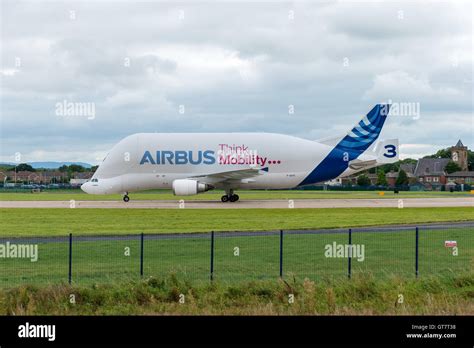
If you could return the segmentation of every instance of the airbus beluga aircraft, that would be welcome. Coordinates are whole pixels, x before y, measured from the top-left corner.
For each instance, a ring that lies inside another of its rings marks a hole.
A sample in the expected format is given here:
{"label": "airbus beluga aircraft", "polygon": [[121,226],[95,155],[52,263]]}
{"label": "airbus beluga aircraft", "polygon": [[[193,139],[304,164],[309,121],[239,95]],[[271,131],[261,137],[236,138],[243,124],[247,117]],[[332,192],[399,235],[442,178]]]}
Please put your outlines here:
{"label": "airbus beluga aircraft", "polygon": [[98,168],[91,180],[81,186],[82,190],[91,194],[107,194],[122,193],[124,202],[129,202],[129,193],[143,190],[171,188],[176,196],[194,195],[213,189],[224,189],[226,194],[221,197],[222,202],[236,202],[239,198],[235,191],[241,189],[283,189],[318,183],[350,175],[383,164],[392,163],[398,160],[398,139],[377,141],[389,111],[390,104],[378,104],[346,134],[314,141],[281,134],[261,133],[141,133],[128,136],[113,147]]}

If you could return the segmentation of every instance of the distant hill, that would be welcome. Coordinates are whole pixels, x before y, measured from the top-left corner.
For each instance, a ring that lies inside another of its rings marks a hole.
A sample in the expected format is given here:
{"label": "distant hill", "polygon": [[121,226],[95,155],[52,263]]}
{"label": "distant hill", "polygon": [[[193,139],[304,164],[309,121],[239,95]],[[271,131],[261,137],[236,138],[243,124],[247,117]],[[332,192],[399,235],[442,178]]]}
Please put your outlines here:
{"label": "distant hill", "polygon": [[[56,169],[64,165],[70,166],[71,164],[80,165],[86,168],[91,168],[92,166],[93,165],[87,163],[81,162],[24,162],[30,165],[34,168]],[[5,163],[0,163],[0,166],[13,166],[17,164],[18,163],[7,162],[3,162]]]}

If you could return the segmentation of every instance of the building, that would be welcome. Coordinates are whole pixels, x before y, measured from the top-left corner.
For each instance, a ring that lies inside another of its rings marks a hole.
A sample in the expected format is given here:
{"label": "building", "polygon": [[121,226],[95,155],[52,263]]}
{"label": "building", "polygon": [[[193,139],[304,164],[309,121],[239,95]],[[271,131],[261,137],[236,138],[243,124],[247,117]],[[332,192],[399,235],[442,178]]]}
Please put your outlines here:
{"label": "building", "polygon": [[[14,171],[0,172],[0,182],[6,183],[7,182],[15,182],[15,178],[17,183],[41,184],[62,183],[66,182],[69,176],[67,172],[63,172],[56,170],[46,170],[44,171],[38,171],[34,172],[28,171]],[[85,182],[89,180],[93,176],[94,172],[91,171],[87,172],[81,172],[73,173],[72,176],[71,183],[80,184]]]}
{"label": "building", "polygon": [[[405,171],[407,175],[408,179],[408,184],[413,184],[417,182],[417,180],[413,172],[414,170],[415,165],[413,164],[400,164],[400,169]],[[386,173],[387,186],[391,187],[395,187],[397,179],[398,179],[399,173],[400,172],[391,171]]]}
{"label": "building", "polygon": [[2,171],[0,174],[0,179],[4,182],[8,181],[22,183],[22,182],[38,184],[42,184],[57,183],[62,182],[64,178],[67,178],[67,173],[63,173],[58,171],[43,171],[45,172],[37,171],[39,172],[21,171],[16,172],[14,171],[10,171],[3,173]]}
{"label": "building", "polygon": [[448,158],[423,158],[418,160],[414,171],[414,175],[418,181],[422,184],[427,188],[432,189],[441,189],[441,185],[442,186],[446,184],[446,175],[445,168],[447,164],[452,160]]}
{"label": "building", "polygon": [[405,171],[410,178],[410,173],[412,178],[413,176],[414,178],[414,173],[416,165],[411,163],[408,163],[404,164],[400,164],[400,169]]}
{"label": "building", "polygon": [[91,179],[94,173],[95,172],[76,172],[78,173],[74,173],[73,176],[74,179],[87,180]]}
{"label": "building", "polygon": [[73,186],[79,186],[83,184],[91,179],[94,173],[92,172],[79,172],[81,173],[76,173],[72,176],[74,177],[70,179],[70,184]]}
{"label": "building", "polygon": [[451,160],[457,164],[458,164],[461,169],[461,171],[468,171],[468,150],[467,146],[464,146],[461,140],[458,140],[457,144],[454,146],[450,148],[451,154]]}
{"label": "building", "polygon": [[398,173],[400,172],[396,172],[392,170],[392,171],[386,173],[385,178],[386,176],[387,186],[391,187],[395,187],[396,185],[396,181],[398,177]]}
{"label": "building", "polygon": [[39,173],[35,172],[25,171],[9,171],[3,174],[2,177],[4,181],[8,180],[9,181],[18,182],[39,183],[40,181],[40,177]]}
{"label": "building", "polygon": [[43,171],[45,172],[41,172],[41,179],[42,183],[58,183],[63,182],[66,178],[67,180],[68,175],[66,172],[54,171]]}
{"label": "building", "polygon": [[342,186],[342,179],[340,176],[339,178],[335,178],[335,179],[324,182],[324,185],[331,186]]}
{"label": "building", "polygon": [[459,185],[467,184],[471,185],[474,184],[474,171],[459,171],[449,174],[446,175],[448,182],[452,182]]}
{"label": "building", "polygon": [[377,184],[377,174],[371,173],[358,173],[353,175],[341,178],[341,184],[344,185],[357,185],[357,180],[360,175],[366,175],[371,183],[369,184],[373,186]]}

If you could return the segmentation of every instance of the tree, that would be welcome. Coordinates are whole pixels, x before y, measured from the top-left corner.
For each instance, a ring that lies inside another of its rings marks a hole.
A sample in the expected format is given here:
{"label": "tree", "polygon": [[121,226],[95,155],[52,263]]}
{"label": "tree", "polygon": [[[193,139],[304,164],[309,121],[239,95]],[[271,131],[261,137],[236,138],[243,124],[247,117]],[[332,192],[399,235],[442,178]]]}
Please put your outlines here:
{"label": "tree", "polygon": [[405,158],[407,159],[400,160],[396,162],[383,165],[379,167],[378,166],[378,170],[382,170],[386,173],[393,171],[398,172],[400,167],[400,164],[411,164],[416,165],[418,161],[414,159],[410,158]]}
{"label": "tree", "polygon": [[378,168],[379,171],[383,171],[386,173],[392,171],[398,171],[399,167],[400,161],[396,161],[398,162],[386,164],[379,167]]}
{"label": "tree", "polygon": [[368,186],[370,185],[370,181],[369,177],[365,174],[364,174],[357,176],[357,185],[362,186]]}
{"label": "tree", "polygon": [[474,151],[468,150],[468,170],[470,171],[474,171]]}
{"label": "tree", "polygon": [[408,177],[406,173],[402,168],[399,172],[396,182],[396,184],[397,186],[406,185],[410,182],[409,181]]}
{"label": "tree", "polygon": [[386,186],[388,184],[386,178],[385,172],[382,170],[381,169],[378,173],[377,180],[377,185],[384,186]]}
{"label": "tree", "polygon": [[68,168],[68,172],[72,173],[73,172],[84,172],[85,170],[85,168],[83,166],[75,164],[70,164]]}
{"label": "tree", "polygon": [[451,152],[449,148],[445,148],[447,149],[442,149],[437,151],[434,155],[430,155],[423,157],[426,158],[451,158]]}
{"label": "tree", "polygon": [[22,163],[15,167],[17,172],[22,171],[26,171],[35,172],[35,169],[30,165],[26,163]]}
{"label": "tree", "polygon": [[402,164],[411,164],[416,165],[418,161],[418,160],[410,158],[405,158],[407,159],[400,160],[399,163]]}
{"label": "tree", "polygon": [[14,171],[15,169],[15,167],[14,166],[6,165],[0,165],[0,171],[4,172],[9,171]]}
{"label": "tree", "polygon": [[445,168],[445,171],[449,174],[453,173],[457,171],[461,171],[462,169],[458,164],[452,161],[449,161]]}

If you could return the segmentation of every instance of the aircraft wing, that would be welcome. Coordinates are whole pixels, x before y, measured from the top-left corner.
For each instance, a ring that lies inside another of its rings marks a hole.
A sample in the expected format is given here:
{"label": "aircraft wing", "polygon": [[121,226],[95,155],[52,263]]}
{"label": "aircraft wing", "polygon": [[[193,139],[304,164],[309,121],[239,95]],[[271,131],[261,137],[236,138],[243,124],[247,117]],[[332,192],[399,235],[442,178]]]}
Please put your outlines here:
{"label": "aircraft wing", "polygon": [[190,177],[209,184],[227,182],[234,182],[239,181],[244,183],[252,181],[252,177],[265,174],[268,170],[268,167],[264,168],[250,168],[238,170],[229,171],[213,173],[209,174],[194,176]]}

